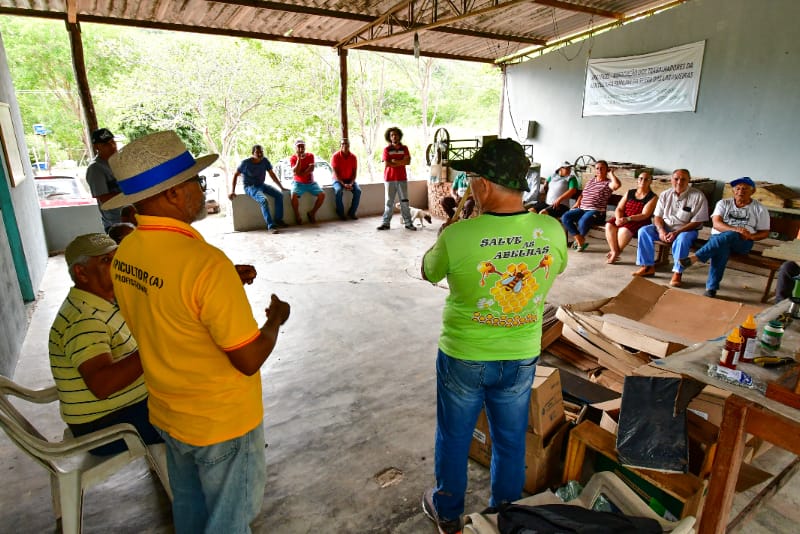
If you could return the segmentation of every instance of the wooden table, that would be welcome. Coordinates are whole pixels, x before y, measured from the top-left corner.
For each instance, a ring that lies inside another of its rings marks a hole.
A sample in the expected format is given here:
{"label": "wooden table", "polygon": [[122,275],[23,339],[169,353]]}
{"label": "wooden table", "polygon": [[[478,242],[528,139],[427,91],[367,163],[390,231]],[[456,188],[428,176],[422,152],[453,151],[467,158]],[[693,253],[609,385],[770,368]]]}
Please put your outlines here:
{"label": "wooden table", "polygon": [[[741,464],[745,443],[745,435],[749,433],[800,456],[800,410],[788,406],[767,398],[758,391],[741,387],[707,376],[708,363],[717,362],[724,340],[716,340],[693,346],[651,365],[678,373],[731,392],[725,404],[718,444],[698,532],[702,534],[725,533],[733,499],[736,482]],[[800,347],[800,321],[796,320],[787,326],[780,354],[793,356]],[[741,364],[739,368],[764,383],[777,378],[785,369],[772,370],[749,364]],[[764,323],[786,311],[788,303],[784,301],[767,309],[757,317],[760,331]]]}
{"label": "wooden table", "polygon": [[779,259],[800,262],[800,240],[796,239],[795,240],[786,242],[776,246],[765,249],[762,253],[763,256]]}

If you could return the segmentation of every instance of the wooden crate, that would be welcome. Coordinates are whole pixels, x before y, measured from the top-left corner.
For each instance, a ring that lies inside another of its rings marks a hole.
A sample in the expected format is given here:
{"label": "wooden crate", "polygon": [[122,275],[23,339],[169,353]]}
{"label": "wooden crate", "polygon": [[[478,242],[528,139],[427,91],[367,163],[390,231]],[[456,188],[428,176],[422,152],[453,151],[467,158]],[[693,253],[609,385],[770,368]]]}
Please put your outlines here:
{"label": "wooden crate", "polygon": [[[756,182],[756,190],[753,197],[765,206],[778,208],[795,207],[800,201],[800,194],[781,184],[775,184],[767,182]],[[729,198],[733,197],[733,192],[730,184],[726,184],[723,193],[722,198]]]}

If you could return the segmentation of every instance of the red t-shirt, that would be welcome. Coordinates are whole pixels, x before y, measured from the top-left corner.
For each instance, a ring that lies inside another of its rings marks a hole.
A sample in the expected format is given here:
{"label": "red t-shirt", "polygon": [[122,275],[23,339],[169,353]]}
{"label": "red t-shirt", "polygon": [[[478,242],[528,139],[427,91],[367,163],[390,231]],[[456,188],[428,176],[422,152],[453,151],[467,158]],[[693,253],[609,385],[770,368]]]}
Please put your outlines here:
{"label": "red t-shirt", "polygon": [[[410,155],[408,148],[403,144],[396,146],[391,144],[384,148],[382,160],[385,162],[396,160],[401,160]],[[392,167],[386,165],[384,173],[384,181],[406,181],[407,179],[406,166]]]}
{"label": "red t-shirt", "polygon": [[337,151],[331,158],[331,164],[336,174],[336,178],[341,182],[352,182],[356,174],[357,166],[357,158],[351,151],[346,157],[341,151]]}
{"label": "red t-shirt", "polygon": [[[314,165],[314,157],[313,153],[305,152],[302,158],[299,170],[302,172],[310,166],[313,169]],[[299,183],[310,184],[314,182],[313,174],[313,170],[310,174],[302,176],[294,175],[294,180]],[[293,169],[297,163],[298,159],[297,154],[293,154],[290,159],[290,164]]]}

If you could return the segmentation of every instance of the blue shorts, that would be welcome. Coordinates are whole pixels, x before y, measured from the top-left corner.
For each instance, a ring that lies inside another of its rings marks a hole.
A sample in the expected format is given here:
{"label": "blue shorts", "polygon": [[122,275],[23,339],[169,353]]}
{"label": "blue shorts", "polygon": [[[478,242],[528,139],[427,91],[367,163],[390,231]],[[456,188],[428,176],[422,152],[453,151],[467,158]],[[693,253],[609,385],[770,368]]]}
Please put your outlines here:
{"label": "blue shorts", "polygon": [[322,188],[315,181],[309,184],[293,181],[292,186],[292,193],[299,197],[306,193],[310,193],[315,196],[317,196],[323,192]]}

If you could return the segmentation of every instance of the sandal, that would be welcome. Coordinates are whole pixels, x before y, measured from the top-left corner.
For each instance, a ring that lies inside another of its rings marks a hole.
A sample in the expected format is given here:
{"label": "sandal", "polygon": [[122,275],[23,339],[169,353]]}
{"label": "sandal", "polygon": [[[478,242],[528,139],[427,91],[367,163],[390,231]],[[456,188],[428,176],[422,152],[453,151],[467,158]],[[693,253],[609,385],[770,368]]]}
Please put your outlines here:
{"label": "sandal", "polygon": [[579,252],[584,252],[587,248],[590,245],[587,243],[583,243],[585,244],[576,247],[576,251]]}

